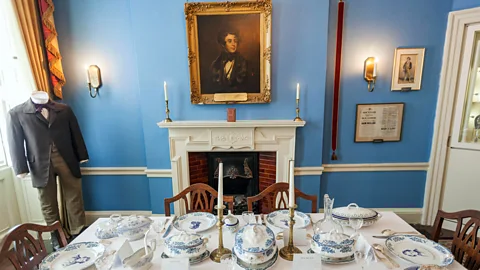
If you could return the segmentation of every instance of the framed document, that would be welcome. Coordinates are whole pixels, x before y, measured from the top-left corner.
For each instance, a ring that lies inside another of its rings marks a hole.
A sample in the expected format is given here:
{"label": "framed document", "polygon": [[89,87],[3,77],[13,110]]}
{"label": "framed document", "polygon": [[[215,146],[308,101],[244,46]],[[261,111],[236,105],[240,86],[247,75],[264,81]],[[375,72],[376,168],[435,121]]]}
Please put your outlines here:
{"label": "framed document", "polygon": [[379,103],[377,104],[357,104],[356,117],[355,137],[354,142],[393,142],[401,140],[402,125],[403,119],[404,103]]}

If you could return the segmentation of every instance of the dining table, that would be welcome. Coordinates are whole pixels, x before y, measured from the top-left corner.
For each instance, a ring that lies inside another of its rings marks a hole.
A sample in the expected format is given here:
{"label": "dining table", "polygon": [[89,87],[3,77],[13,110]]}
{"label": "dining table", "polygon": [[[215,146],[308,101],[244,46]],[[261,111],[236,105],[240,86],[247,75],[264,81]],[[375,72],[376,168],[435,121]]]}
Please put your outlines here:
{"label": "dining table", "polygon": [[[406,232],[415,231],[415,229],[393,212],[380,212],[382,216],[376,223],[370,226],[360,228],[358,232],[370,245],[377,243],[385,246],[385,238],[373,238],[381,235],[382,230],[389,229],[399,232]],[[114,251],[118,249],[127,239],[119,236],[106,241],[98,239],[95,235],[95,231],[98,225],[108,219],[104,218],[99,218],[84,231],[73,240],[72,243],[87,242],[99,242],[104,244],[107,250]],[[161,239],[162,235],[159,235],[151,230],[147,237],[149,239],[159,239],[152,262],[151,270],[161,269],[162,261],[163,260],[161,255],[164,249]],[[218,247],[218,237],[219,235],[217,226],[214,226],[207,230],[199,233],[204,237],[210,238],[207,244],[207,249],[212,251]],[[227,269],[226,265],[212,261],[209,257],[207,259],[197,264],[191,265],[190,269],[206,270]],[[332,264],[322,263],[321,269],[337,269],[339,270],[358,269],[362,268],[354,261],[347,264]],[[278,256],[276,263],[269,269],[274,270],[292,269],[293,263]],[[223,243],[225,248],[233,249],[235,234],[223,229]],[[313,235],[313,224],[324,217],[322,213],[313,213],[309,215],[312,222],[306,229],[309,234]],[[389,255],[400,265],[400,269],[405,269],[415,265],[390,253]],[[389,269],[379,260],[375,260],[365,267],[365,269]],[[144,239],[129,242],[134,252],[135,251],[144,247]],[[173,217],[157,216],[151,216],[152,221],[167,220],[166,227],[171,223]],[[459,262],[455,261],[446,268],[452,270],[457,270],[466,269]],[[267,222],[267,226],[271,228],[276,235],[284,230],[271,225]],[[309,245],[297,246],[304,254],[310,249]],[[284,245],[284,240],[277,239],[277,245],[280,250]],[[345,234],[353,234],[354,230],[348,227],[344,227]],[[168,236],[180,233],[176,228],[172,228]],[[240,216],[235,216],[239,219],[240,227],[247,223]],[[111,269],[123,269],[122,265],[117,265]],[[235,265],[235,269],[241,270],[241,266]]]}

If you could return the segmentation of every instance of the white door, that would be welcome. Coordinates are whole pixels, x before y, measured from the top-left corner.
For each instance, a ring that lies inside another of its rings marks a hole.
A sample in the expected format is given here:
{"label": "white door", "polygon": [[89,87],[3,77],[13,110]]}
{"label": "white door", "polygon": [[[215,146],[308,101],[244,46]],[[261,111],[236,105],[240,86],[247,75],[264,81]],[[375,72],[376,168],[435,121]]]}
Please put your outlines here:
{"label": "white door", "polygon": [[476,24],[468,26],[463,47],[463,57],[459,74],[454,111],[453,120],[450,133],[451,135],[448,149],[442,200],[440,209],[449,212],[471,209],[475,209],[480,210],[480,94],[480,25]]}

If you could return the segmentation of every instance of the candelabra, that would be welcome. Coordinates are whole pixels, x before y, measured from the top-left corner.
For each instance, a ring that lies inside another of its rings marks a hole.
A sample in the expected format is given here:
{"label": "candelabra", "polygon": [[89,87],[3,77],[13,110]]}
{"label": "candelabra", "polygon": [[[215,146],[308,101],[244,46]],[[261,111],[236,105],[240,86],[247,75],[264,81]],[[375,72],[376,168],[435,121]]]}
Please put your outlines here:
{"label": "candelabra", "polygon": [[166,114],[166,117],[164,121],[167,122],[172,122],[172,121],[169,116],[170,111],[168,107],[168,100],[165,101],[166,105],[166,111],[165,109]]}
{"label": "candelabra", "polygon": [[299,114],[300,112],[299,105],[299,100],[297,97],[296,102],[296,118],[294,120],[295,122],[299,122],[304,121],[300,118]]}
{"label": "candelabra", "polygon": [[233,253],[232,252],[232,251],[226,248],[224,248],[223,243],[223,239],[222,226],[224,225],[223,218],[223,211],[226,207],[223,205],[219,207],[215,205],[215,209],[217,209],[217,213],[218,219],[217,226],[219,233],[219,244],[217,249],[213,250],[211,254],[210,255],[210,259],[214,261],[215,262],[220,263],[220,258],[224,255]]}
{"label": "candelabra", "polygon": [[280,249],[279,253],[282,258],[286,260],[293,261],[293,255],[296,254],[301,254],[302,252],[301,250],[293,245],[293,228],[295,223],[294,214],[295,208],[298,206],[294,205],[293,207],[289,207],[289,215],[290,219],[289,226],[289,238],[287,246],[284,246],[284,247]]}

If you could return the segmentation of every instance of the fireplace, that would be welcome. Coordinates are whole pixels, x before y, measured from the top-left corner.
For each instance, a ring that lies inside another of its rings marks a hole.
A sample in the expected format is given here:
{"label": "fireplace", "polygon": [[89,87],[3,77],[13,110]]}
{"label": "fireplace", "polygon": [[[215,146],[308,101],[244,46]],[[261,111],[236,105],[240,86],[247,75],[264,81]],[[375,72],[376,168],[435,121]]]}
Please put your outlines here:
{"label": "fireplace", "polygon": [[[159,127],[168,129],[170,150],[172,193],[177,194],[193,183],[203,183],[208,184],[208,161],[207,154],[211,152],[258,152],[259,176],[259,191],[276,182],[288,182],[288,162],[295,157],[296,128],[305,126],[305,121],[297,122],[290,120],[249,120],[233,122],[219,121],[185,121],[163,122],[158,123]],[[175,214],[181,215],[185,213],[185,209],[180,202],[174,202],[174,208]]]}
{"label": "fireplace", "polygon": [[218,190],[219,163],[223,162],[223,173],[224,195],[234,195],[253,196],[258,194],[259,186],[258,153],[252,152],[212,152],[207,154],[208,160],[208,174],[209,172],[208,180],[208,184],[217,190]]}
{"label": "fireplace", "polygon": [[[247,197],[257,195],[260,191],[277,182],[276,175],[276,152],[189,152],[188,158],[189,162],[190,184],[201,183],[208,184],[218,191],[218,165],[220,161],[224,163],[224,195],[231,195],[235,197],[234,210],[234,214],[240,214],[244,211],[247,211]],[[261,204],[254,204],[254,211],[257,212],[261,210]]]}

